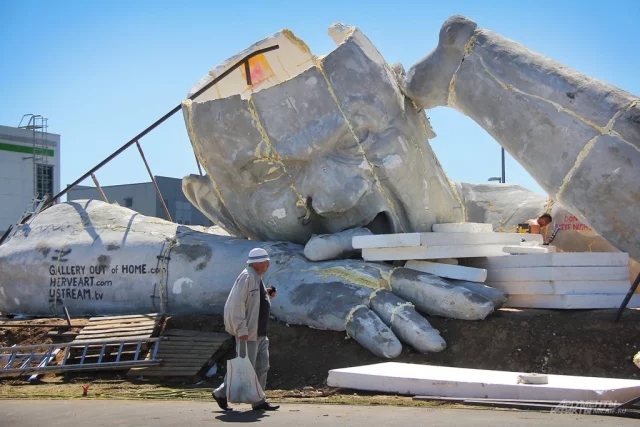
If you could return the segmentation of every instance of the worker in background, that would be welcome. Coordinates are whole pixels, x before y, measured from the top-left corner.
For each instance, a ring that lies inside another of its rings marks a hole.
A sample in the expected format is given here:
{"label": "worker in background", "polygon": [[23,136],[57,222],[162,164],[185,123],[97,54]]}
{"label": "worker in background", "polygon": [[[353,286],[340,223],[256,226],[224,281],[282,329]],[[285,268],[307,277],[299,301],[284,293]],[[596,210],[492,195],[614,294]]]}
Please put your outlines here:
{"label": "worker in background", "polygon": [[542,228],[548,226],[552,221],[552,217],[549,213],[545,213],[536,219],[531,219],[526,221],[530,228],[530,234],[542,234]]}

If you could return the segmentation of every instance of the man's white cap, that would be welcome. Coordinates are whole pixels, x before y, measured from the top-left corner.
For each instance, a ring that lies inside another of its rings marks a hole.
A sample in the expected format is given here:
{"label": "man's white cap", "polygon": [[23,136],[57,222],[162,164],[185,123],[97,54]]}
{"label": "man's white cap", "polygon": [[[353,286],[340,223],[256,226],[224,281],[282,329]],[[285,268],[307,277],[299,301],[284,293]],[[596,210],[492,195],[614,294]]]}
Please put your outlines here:
{"label": "man's white cap", "polygon": [[267,261],[271,260],[270,259],[268,254],[265,249],[260,248],[253,248],[249,253],[248,257],[247,264],[257,263]]}

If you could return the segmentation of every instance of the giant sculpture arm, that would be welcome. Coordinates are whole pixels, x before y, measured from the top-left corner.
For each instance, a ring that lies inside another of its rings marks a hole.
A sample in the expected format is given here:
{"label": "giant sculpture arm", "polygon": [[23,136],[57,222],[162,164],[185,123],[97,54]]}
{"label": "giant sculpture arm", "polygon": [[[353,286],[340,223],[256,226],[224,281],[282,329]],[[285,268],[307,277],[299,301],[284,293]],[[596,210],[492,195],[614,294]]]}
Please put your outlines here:
{"label": "giant sculpture arm", "polygon": [[285,242],[259,242],[211,234],[155,218],[143,216],[128,209],[93,200],[68,202],[56,205],[41,213],[0,248],[0,308],[3,313],[21,313],[44,316],[60,313],[63,305],[76,315],[132,314],[154,312],[173,314],[222,314],[227,295],[237,276],[246,266],[247,255],[252,248],[263,247],[271,254],[272,263],[264,278],[266,284],[277,286],[278,293],[271,310],[279,320],[320,329],[344,331],[379,357],[394,357],[400,354],[403,341],[422,352],[443,350],[446,342],[413,307],[430,314],[472,320],[483,319],[506,300],[506,294],[479,284],[449,281],[411,270],[355,260],[342,260],[312,263],[303,256],[303,246]]}
{"label": "giant sculpture arm", "polygon": [[408,71],[405,82],[405,93],[423,108],[449,106],[470,117],[496,139],[536,180],[552,198],[577,215],[619,249],[628,252],[635,259],[640,259],[640,234],[632,224],[636,222],[640,209],[640,108],[637,97],[612,86],[579,73],[488,30],[478,28],[474,22],[456,15],[445,22],[440,32],[439,45]]}

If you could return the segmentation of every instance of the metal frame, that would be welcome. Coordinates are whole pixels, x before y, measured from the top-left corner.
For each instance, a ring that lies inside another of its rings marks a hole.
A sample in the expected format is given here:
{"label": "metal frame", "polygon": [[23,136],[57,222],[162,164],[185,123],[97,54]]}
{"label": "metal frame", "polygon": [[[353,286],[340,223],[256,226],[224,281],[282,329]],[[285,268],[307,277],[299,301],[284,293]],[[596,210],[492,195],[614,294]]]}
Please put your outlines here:
{"label": "metal frame", "polygon": [[137,140],[135,143],[137,147],[141,157],[144,163],[149,175],[156,190],[158,196],[166,214],[169,221],[173,222],[173,221],[164,199],[158,186],[155,178],[151,171],[143,151],[140,144]]}

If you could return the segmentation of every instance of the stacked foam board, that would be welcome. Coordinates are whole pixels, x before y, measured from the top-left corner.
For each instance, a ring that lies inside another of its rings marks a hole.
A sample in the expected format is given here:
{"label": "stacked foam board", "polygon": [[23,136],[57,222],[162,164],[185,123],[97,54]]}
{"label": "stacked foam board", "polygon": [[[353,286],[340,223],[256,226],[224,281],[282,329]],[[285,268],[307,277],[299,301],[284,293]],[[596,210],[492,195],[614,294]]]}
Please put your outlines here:
{"label": "stacked foam board", "polygon": [[[467,266],[486,269],[487,273],[486,285],[505,291],[510,295],[506,307],[523,308],[573,309],[618,308],[630,288],[629,257],[626,253],[606,252],[608,253],[562,253],[532,254],[482,258],[465,260]],[[627,307],[640,307],[640,295],[634,295]]]}
{"label": "stacked foam board", "polygon": [[[491,224],[464,223],[465,224],[440,224],[433,227],[434,232],[360,236],[353,237],[352,244],[354,249],[362,249],[362,255],[365,260],[372,261],[417,260],[432,260],[446,258],[457,258],[507,256],[509,252],[505,251],[505,247],[512,247],[516,250],[521,247],[534,248],[542,248],[542,236],[529,234],[507,233],[496,233],[492,231]],[[523,244],[522,239],[527,239]]]}

